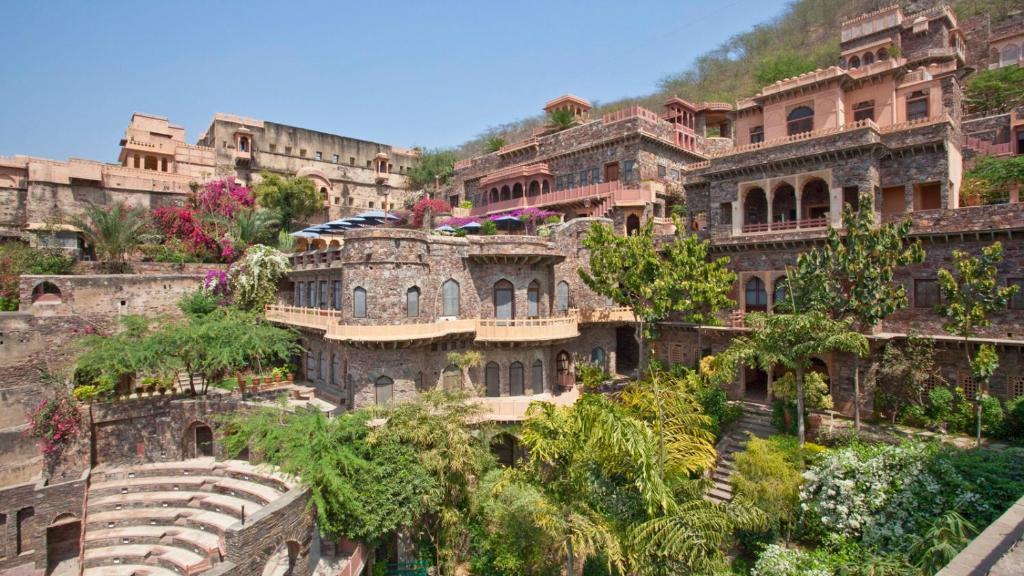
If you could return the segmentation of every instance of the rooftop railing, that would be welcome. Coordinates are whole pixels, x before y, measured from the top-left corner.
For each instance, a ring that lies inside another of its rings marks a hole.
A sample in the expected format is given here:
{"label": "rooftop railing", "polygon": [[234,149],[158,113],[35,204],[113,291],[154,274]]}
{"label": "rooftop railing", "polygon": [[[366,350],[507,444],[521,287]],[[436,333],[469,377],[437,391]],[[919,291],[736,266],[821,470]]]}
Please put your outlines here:
{"label": "rooftop railing", "polygon": [[547,393],[531,395],[499,397],[482,397],[475,399],[488,410],[484,417],[486,419],[502,422],[522,421],[526,419],[526,414],[530,404],[537,401],[550,403],[556,406],[570,406],[576,402],[581,395],[577,386],[570,390],[557,395]]}
{"label": "rooftop railing", "polygon": [[482,319],[477,320],[476,341],[526,342],[531,341],[541,341],[568,338],[572,338],[578,336],[579,315],[572,309],[566,316],[542,318]]}

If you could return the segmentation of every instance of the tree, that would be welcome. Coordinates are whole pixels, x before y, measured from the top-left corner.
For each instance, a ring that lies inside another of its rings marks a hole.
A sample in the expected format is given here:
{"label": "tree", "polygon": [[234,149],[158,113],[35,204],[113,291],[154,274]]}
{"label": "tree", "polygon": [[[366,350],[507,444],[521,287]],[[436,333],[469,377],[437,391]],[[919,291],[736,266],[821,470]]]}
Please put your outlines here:
{"label": "tree", "polygon": [[323,200],[318,193],[312,180],[306,177],[284,177],[264,170],[261,174],[261,180],[254,187],[259,205],[276,213],[282,229],[290,232],[296,223],[303,223],[311,216],[323,210]]}
{"label": "tree", "polygon": [[977,444],[981,444],[982,408],[982,399],[988,388],[988,380],[998,366],[998,356],[991,345],[982,345],[976,354],[972,350],[971,340],[979,331],[991,324],[988,314],[1004,308],[1017,289],[1016,285],[1000,287],[997,278],[998,266],[1003,259],[1001,242],[983,248],[980,256],[976,257],[959,250],[953,252],[953,272],[943,268],[937,272],[941,299],[937,310],[944,319],[943,326],[944,330],[963,339],[963,347],[967,366],[978,383],[978,389],[975,395],[977,427]]}
{"label": "tree", "polygon": [[430,508],[414,523],[419,532],[432,546],[440,576],[454,576],[458,565],[466,560],[470,545],[469,517],[471,513],[472,495],[476,480],[495,464],[489,449],[487,429],[480,424],[483,408],[477,403],[467,402],[467,394],[440,391],[422,393],[410,401],[392,404],[383,410],[385,424],[371,433],[370,443],[391,442],[412,448],[433,484],[429,496]]}
{"label": "tree", "polygon": [[265,209],[243,209],[234,214],[229,223],[228,232],[236,247],[244,251],[247,247],[264,242],[269,239],[279,223],[277,216],[272,211]]}
{"label": "tree", "polygon": [[817,66],[815,60],[798,52],[792,51],[787,51],[770,55],[757,64],[756,79],[760,86],[766,86],[781,80],[797,76],[801,74],[815,70]]}
{"label": "tree", "polygon": [[888,410],[894,424],[903,407],[914,405],[923,407],[925,400],[925,393],[929,382],[942,381],[941,373],[935,361],[934,348],[931,340],[911,334],[902,345],[892,341],[886,344],[877,376],[882,383],[878,388],[879,392],[877,396],[880,410]]}
{"label": "tree", "polygon": [[561,131],[573,127],[578,121],[574,111],[564,108],[559,108],[549,112],[547,116],[548,127],[556,131]]}
{"label": "tree", "polygon": [[[822,311],[836,320],[847,318],[852,320],[854,328],[861,332],[869,330],[894,312],[909,305],[904,285],[893,280],[899,267],[922,262],[925,255],[919,241],[908,241],[911,225],[909,218],[903,222],[876,225],[871,195],[860,196],[858,211],[846,206],[843,212],[843,231],[830,227],[825,244],[800,255],[795,268],[788,271],[786,282],[787,297],[778,307],[779,311]],[[861,392],[861,373],[860,356],[854,356],[854,420],[856,430],[860,427]]]}
{"label": "tree", "polygon": [[456,151],[445,149],[434,149],[422,153],[418,162],[412,167],[406,171],[406,176],[415,189],[433,189],[438,183],[442,185],[448,183],[454,171],[454,164],[458,159]]}
{"label": "tree", "polygon": [[500,136],[491,136],[487,138],[485,149],[488,154],[489,153],[497,152],[498,151],[507,144],[506,139]]}
{"label": "tree", "polygon": [[752,329],[752,333],[735,338],[726,351],[716,357],[722,366],[733,368],[741,363],[758,367],[767,372],[772,371],[777,365],[793,371],[796,379],[797,435],[802,449],[805,435],[804,417],[805,401],[804,387],[806,371],[811,367],[814,358],[830,352],[846,352],[864,356],[868,350],[868,342],[865,336],[851,329],[849,319],[833,320],[819,310],[805,313],[780,314],[750,313],[745,318],[746,325]]}
{"label": "tree", "polygon": [[148,215],[143,207],[132,207],[123,201],[118,201],[107,207],[91,204],[85,206],[82,213],[71,217],[71,223],[80,230],[87,244],[91,245],[110,272],[121,273],[126,271],[126,257],[144,241],[143,233],[148,223]]}
{"label": "tree", "polygon": [[370,442],[369,411],[358,411],[331,418],[319,410],[311,409],[291,412],[272,407],[233,413],[226,422],[224,444],[228,455],[236,456],[246,450],[264,462],[277,466],[285,473],[296,477],[309,488],[319,530],[327,534],[376,544],[396,530],[413,523],[425,511],[436,494],[433,480],[421,464],[413,447],[387,440]]}
{"label": "tree", "polygon": [[966,103],[972,114],[994,114],[1008,112],[1019,106],[1024,105],[1024,95],[1020,88],[1024,83],[1024,68],[1017,66],[1006,66],[1001,68],[980,71],[975,74],[968,83],[965,91]]}
{"label": "tree", "polygon": [[483,355],[480,351],[471,350],[464,352],[448,352],[447,359],[449,363],[454,365],[459,368],[462,384],[468,381],[472,384],[469,375],[469,369],[480,365],[483,360]]}
{"label": "tree", "polygon": [[708,242],[702,242],[692,235],[684,235],[682,226],[677,219],[675,240],[659,248],[654,245],[653,222],[648,222],[644,228],[631,236],[617,236],[610,227],[595,223],[583,239],[583,245],[590,250],[589,270],[580,268],[578,272],[585,284],[594,291],[609,298],[618,305],[631,307],[636,321],[636,337],[640,346],[640,360],[644,362],[644,340],[656,337],[657,323],[665,320],[672,314],[678,315],[682,321],[700,325],[717,323],[716,312],[733,305],[728,295],[736,275],[727,269],[728,258],[708,259]]}
{"label": "tree", "polygon": [[[270,324],[253,315],[231,308],[220,308],[205,315],[192,317],[188,321],[170,324],[145,339],[141,344],[144,349],[152,351],[150,367],[161,372],[183,370],[187,375],[192,394],[205,394],[210,384],[219,381],[232,372],[253,367],[259,371],[276,363],[284,363],[301,350],[296,343],[296,333]],[[202,385],[197,390],[196,379],[202,379]]]}
{"label": "tree", "polygon": [[287,258],[276,249],[261,245],[256,245],[249,248],[242,259],[230,268],[230,285],[236,305],[241,309],[253,312],[261,312],[277,298],[277,286],[279,279],[285,275],[290,268]]}

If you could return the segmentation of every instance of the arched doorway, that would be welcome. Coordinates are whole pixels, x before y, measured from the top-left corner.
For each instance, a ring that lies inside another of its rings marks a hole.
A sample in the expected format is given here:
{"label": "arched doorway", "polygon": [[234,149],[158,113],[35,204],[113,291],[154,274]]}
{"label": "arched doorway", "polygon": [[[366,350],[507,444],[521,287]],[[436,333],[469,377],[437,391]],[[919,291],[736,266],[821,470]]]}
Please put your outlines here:
{"label": "arched doorway", "polygon": [[510,468],[515,466],[522,458],[523,452],[519,445],[517,438],[512,434],[505,432],[501,432],[493,437],[490,442],[490,449],[499,465]]}
{"label": "arched doorway", "polygon": [[36,285],[32,290],[31,301],[34,304],[58,304],[62,302],[62,295],[60,289],[51,282],[45,281]]}
{"label": "arched doorway", "polygon": [[56,517],[47,528],[46,534],[47,550],[46,562],[48,575],[56,573],[64,574],[77,573],[78,559],[80,547],[81,521],[71,513],[63,513]]}
{"label": "arched doorway", "polygon": [[638,233],[640,229],[640,219],[638,215],[634,214],[630,214],[626,220],[626,235],[634,235]]}
{"label": "arched doorway", "polygon": [[503,201],[511,199],[511,191],[510,186],[506,185],[501,188],[500,195],[500,199]]}
{"label": "arched doorway", "polygon": [[462,389],[462,371],[457,365],[452,364],[444,369],[442,376],[442,386],[444,390],[451,391],[456,391]]}
{"label": "arched doorway", "polygon": [[189,426],[184,435],[183,442],[183,456],[186,458],[211,457],[214,455],[213,442],[213,433],[210,426],[201,422],[194,422]]}
{"label": "arched doorway", "polygon": [[541,194],[541,188],[539,182],[535,180],[530,182],[528,189],[528,196],[537,196]]}
{"label": "arched doorway", "polygon": [[539,359],[534,361],[531,369],[532,373],[531,375],[533,394],[540,394],[544,393],[544,369],[543,362]]}
{"label": "arched doorway", "polygon": [[375,401],[376,405],[381,406],[388,404],[394,397],[394,382],[389,376],[381,376],[376,379],[374,387],[375,391]]}
{"label": "arched doorway", "polygon": [[750,401],[762,403],[767,402],[768,382],[768,377],[766,372],[757,368],[749,367],[744,367],[743,371],[744,385],[744,399]]}
{"label": "arched doorway", "polygon": [[511,319],[515,317],[514,294],[514,286],[507,280],[500,280],[494,284],[494,317],[497,319]]}
{"label": "arched doorway", "polygon": [[538,281],[534,280],[529,284],[527,291],[527,318],[538,318],[540,315],[539,311],[540,297],[540,286]]}
{"label": "arched doorway", "polygon": [[747,191],[744,197],[743,206],[743,224],[745,232],[767,230],[767,198],[764,190],[758,187]]}
{"label": "arched doorway", "polygon": [[485,367],[485,381],[486,395],[489,397],[496,397],[500,396],[500,372],[498,364],[494,362],[489,362]]}
{"label": "arched doorway", "polygon": [[[783,183],[775,189],[772,201],[772,210],[774,223],[791,223],[795,228],[797,219],[796,196],[794,188],[789,183]],[[773,227],[772,230],[786,228],[786,225]]]}
{"label": "arched doorway", "polygon": [[830,212],[829,192],[827,184],[819,178],[815,178],[804,185],[801,194],[801,209],[802,213],[801,218],[805,220],[816,220],[823,224]]}
{"label": "arched doorway", "polygon": [[575,382],[571,358],[567,351],[562,350],[556,355],[556,382],[558,386],[564,390],[571,389]]}
{"label": "arched doorway", "polygon": [[744,310],[747,312],[753,312],[757,311],[762,312],[767,311],[768,299],[766,288],[764,283],[760,278],[755,276],[749,279],[745,286],[745,291]]}
{"label": "arched doorway", "polygon": [[300,550],[300,546],[298,542],[290,540],[278,546],[268,559],[262,572],[262,576],[292,576],[295,572],[298,562]]}
{"label": "arched doorway", "polygon": [[518,182],[513,185],[512,194],[512,198],[519,198],[523,197],[524,193],[523,185]]}
{"label": "arched doorway", "polygon": [[524,375],[524,368],[521,362],[515,361],[509,367],[509,382],[510,396],[521,396],[525,394]]}

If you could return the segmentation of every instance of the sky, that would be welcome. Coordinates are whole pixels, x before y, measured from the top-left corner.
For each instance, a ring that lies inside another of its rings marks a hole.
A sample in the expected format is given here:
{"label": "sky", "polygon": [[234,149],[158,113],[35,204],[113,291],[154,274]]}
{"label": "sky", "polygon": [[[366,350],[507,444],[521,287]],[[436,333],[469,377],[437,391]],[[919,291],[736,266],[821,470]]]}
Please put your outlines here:
{"label": "sky", "polygon": [[686,0],[472,1],[458,2],[445,0],[336,2],[184,0],[169,2],[4,1],[4,55],[0,60],[0,157],[21,154],[62,160],[73,157],[116,162],[118,143],[134,111],[160,115],[185,128],[187,141],[193,144],[219,111],[399,146],[432,148],[458,145],[492,126],[538,114],[546,101],[567,92],[598,102],[652,93],[661,77],[687,69],[698,55],[784,11],[785,0]]}

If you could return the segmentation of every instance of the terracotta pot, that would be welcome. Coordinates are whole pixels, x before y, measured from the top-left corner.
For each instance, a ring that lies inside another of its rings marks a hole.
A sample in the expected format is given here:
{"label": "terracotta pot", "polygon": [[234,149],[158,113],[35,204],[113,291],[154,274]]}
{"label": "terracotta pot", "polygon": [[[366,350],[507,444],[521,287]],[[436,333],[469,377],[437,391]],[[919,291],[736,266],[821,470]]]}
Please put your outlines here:
{"label": "terracotta pot", "polygon": [[294,382],[294,373],[288,373],[287,376],[287,381],[290,383]]}
{"label": "terracotta pot", "polygon": [[282,377],[280,373],[275,373],[274,376],[274,382],[278,383],[282,381]]}
{"label": "terracotta pot", "polygon": [[272,376],[271,376],[268,375],[263,377],[263,382],[264,384],[268,384],[272,383]]}

